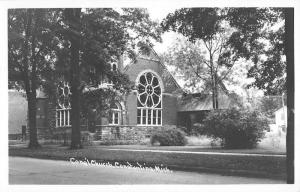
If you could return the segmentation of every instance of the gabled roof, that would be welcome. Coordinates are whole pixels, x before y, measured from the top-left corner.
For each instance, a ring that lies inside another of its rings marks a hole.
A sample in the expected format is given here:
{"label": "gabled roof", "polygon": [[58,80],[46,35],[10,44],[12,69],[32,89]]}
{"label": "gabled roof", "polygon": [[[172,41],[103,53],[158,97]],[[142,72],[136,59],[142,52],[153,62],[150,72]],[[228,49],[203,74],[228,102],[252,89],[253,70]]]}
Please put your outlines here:
{"label": "gabled roof", "polygon": [[287,106],[285,104],[284,106],[276,110],[274,113],[282,113],[282,112],[287,110]]}
{"label": "gabled roof", "polygon": [[[182,90],[181,86],[178,84],[174,77],[167,68],[162,62],[160,58],[153,48],[151,46],[150,48],[151,51],[150,51],[149,55],[144,55],[141,53],[138,54],[137,58],[142,59],[158,62],[162,67],[170,76],[172,80],[175,84],[178,89]],[[135,64],[137,63],[133,61],[125,67],[124,68],[124,72],[125,72],[131,67]]]}

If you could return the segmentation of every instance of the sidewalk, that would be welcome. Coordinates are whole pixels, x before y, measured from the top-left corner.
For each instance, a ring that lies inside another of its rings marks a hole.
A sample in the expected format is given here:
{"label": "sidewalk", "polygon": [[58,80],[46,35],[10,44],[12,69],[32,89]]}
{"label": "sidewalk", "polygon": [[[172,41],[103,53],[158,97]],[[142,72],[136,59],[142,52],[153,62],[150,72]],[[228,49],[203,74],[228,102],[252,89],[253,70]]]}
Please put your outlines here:
{"label": "sidewalk", "polygon": [[284,184],[285,182],[280,180],[276,180],[259,178],[252,178],[233,176],[226,176],[217,174],[213,174],[177,171],[169,172],[163,172],[139,169],[113,167],[97,166],[90,166],[75,164],[65,161],[33,159],[34,158],[13,157],[9,157],[9,183],[12,184],[102,184],[150,184],[217,184]]}
{"label": "sidewalk", "polygon": [[270,157],[286,157],[286,155],[274,154],[270,154],[252,153],[239,153],[221,152],[208,152],[206,151],[202,152],[186,151],[178,150],[180,151],[170,150],[162,150],[154,149],[156,150],[138,149],[131,149],[113,148],[103,148],[103,150],[127,151],[136,152],[147,152],[164,153],[171,153],[188,154],[199,154],[216,155],[222,155],[239,156],[253,156]]}
{"label": "sidewalk", "polygon": [[144,163],[149,166],[161,165],[162,164],[173,170],[180,170],[198,172],[202,172],[219,173],[227,175],[239,175],[251,177],[260,177],[278,179],[284,180],[286,176],[286,159],[285,155],[275,154],[258,154],[230,152],[226,153],[223,149],[222,153],[217,150],[212,152],[208,151],[195,151],[183,150],[185,148],[180,148],[181,150],[174,150],[177,148],[169,148],[169,151],[164,148],[160,149],[144,146],[144,149],[128,148],[130,146],[125,146],[121,147],[117,146],[87,146],[83,149],[73,150],[69,150],[68,147],[55,146],[51,146],[44,146],[40,149],[34,150],[27,149],[26,146],[10,146],[9,151],[9,156],[17,156],[39,158],[43,159],[68,160],[71,158],[82,159],[86,158],[96,160],[102,162],[108,162],[106,161],[125,163],[129,162],[134,164],[139,163]]}

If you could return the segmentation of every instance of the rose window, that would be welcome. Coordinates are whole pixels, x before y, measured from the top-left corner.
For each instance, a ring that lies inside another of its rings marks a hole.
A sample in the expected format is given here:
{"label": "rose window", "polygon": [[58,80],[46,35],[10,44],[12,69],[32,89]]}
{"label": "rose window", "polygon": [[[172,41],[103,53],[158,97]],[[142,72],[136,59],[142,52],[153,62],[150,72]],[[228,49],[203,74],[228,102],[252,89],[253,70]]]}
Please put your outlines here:
{"label": "rose window", "polygon": [[162,104],[161,87],[157,76],[150,72],[146,72],[140,76],[138,80],[137,91],[138,92],[137,97],[137,124],[140,125],[161,125],[162,109]]}
{"label": "rose window", "polygon": [[139,106],[147,107],[151,107],[154,108],[161,104],[161,88],[159,84],[158,78],[151,73],[149,72],[147,72],[140,76],[138,87],[138,96]]}
{"label": "rose window", "polygon": [[68,108],[70,108],[70,96],[71,94],[69,85],[66,83],[60,82],[57,89],[58,96],[57,100],[59,107],[63,109]]}
{"label": "rose window", "polygon": [[70,100],[70,96],[71,94],[69,85],[65,82],[61,82],[58,84],[57,93],[57,100],[56,119],[56,127],[66,127],[71,126],[70,117],[70,111],[71,107]]}

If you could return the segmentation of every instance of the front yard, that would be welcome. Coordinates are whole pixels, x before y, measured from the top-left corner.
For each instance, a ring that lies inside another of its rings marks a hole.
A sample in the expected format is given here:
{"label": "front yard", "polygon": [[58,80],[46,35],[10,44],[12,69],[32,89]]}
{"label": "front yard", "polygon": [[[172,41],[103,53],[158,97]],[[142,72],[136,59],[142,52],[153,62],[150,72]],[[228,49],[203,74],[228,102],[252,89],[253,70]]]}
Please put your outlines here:
{"label": "front yard", "polygon": [[[21,144],[22,145],[11,145],[9,148],[9,155],[47,159],[70,160],[70,158],[96,160],[100,162],[108,162],[112,163],[116,162],[125,164],[128,162],[132,164],[144,164],[148,166],[162,165],[167,167],[172,170],[185,170],[203,172],[214,172],[229,175],[237,175],[263,177],[278,179],[285,179],[286,175],[286,158],[283,152],[277,152],[273,157],[274,152],[262,149],[248,150],[226,150],[218,148],[203,148],[194,146],[172,147],[147,146],[135,145],[109,146],[87,146],[83,149],[75,150],[70,150],[66,147],[57,145],[45,145],[41,148],[36,150],[32,150]],[[253,155],[256,154],[270,154],[265,156],[261,155]],[[193,153],[195,152],[205,152],[203,153]],[[245,155],[247,154],[254,154],[252,155]],[[173,153],[172,151],[177,151]],[[219,152],[224,154],[219,154]]]}

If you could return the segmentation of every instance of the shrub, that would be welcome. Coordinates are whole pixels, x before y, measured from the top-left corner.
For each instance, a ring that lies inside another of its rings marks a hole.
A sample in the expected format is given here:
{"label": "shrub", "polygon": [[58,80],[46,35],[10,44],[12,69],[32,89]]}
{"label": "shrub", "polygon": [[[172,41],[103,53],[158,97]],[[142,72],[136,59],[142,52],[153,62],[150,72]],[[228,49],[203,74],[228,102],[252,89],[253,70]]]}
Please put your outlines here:
{"label": "shrub", "polygon": [[187,145],[190,146],[194,146],[211,147],[219,147],[220,145],[220,139],[212,138],[205,135],[197,135],[199,136],[191,135],[193,136],[188,136],[186,137],[187,141]]}
{"label": "shrub", "polygon": [[183,132],[187,135],[191,134],[190,133],[190,129],[189,131],[188,128],[184,126],[178,126],[177,128]]}
{"label": "shrub", "polygon": [[99,145],[108,145],[106,146],[115,145],[130,145],[139,144],[139,142],[134,140],[104,140],[100,141],[96,141],[95,143],[97,143]]}
{"label": "shrub", "polygon": [[163,128],[160,130],[154,131],[151,136],[150,141],[151,145],[153,145],[157,143],[162,146],[183,146],[187,143],[184,132],[178,129],[170,128]]}
{"label": "shrub", "polygon": [[235,108],[225,110],[217,110],[211,111],[203,121],[203,132],[207,135],[216,138],[220,138],[222,142],[222,146],[225,148],[251,148],[255,147],[257,143],[264,137],[265,132],[268,128],[268,120],[263,115],[256,111],[243,110],[239,110]]}

